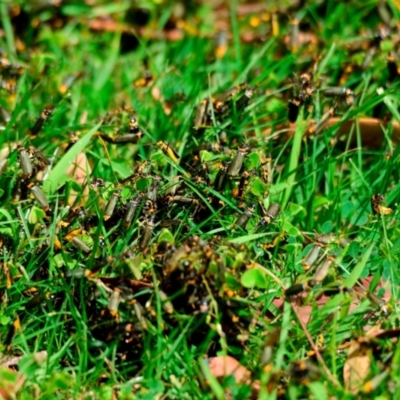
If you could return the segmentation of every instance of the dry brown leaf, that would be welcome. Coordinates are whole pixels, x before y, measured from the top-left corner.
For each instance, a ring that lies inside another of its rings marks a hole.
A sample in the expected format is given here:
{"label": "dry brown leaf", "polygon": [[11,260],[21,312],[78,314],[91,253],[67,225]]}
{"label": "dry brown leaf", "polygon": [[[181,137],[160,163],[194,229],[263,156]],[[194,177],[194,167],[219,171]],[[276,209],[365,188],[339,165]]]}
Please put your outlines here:
{"label": "dry brown leaf", "polygon": [[[74,179],[77,183],[83,187],[81,200],[79,204],[75,204],[75,206],[81,205],[85,204],[88,198],[89,192],[88,183],[88,179],[91,173],[91,169],[86,156],[85,153],[81,152],[77,156],[75,160],[68,168],[66,173]],[[78,194],[72,190],[68,199],[68,204],[72,206],[75,202]]]}
{"label": "dry brown leaf", "polygon": [[[11,356],[9,357],[5,357],[1,359],[0,360],[0,366],[1,368],[15,366],[19,365],[19,364],[21,360],[24,356]],[[47,351],[39,351],[41,352],[33,353],[33,357],[36,363],[41,363],[46,360],[47,356]]]}
{"label": "dry brown leaf", "polygon": [[[342,142],[346,142],[351,131],[356,132],[352,125],[358,124],[360,131],[362,146],[369,148],[377,148],[381,146],[385,138],[383,128],[387,128],[389,124],[382,120],[374,118],[360,118],[356,120],[352,119],[341,123],[335,138],[335,141]],[[400,143],[400,124],[396,121],[391,121],[393,133],[391,138],[394,143]],[[287,128],[287,133],[286,137],[288,138],[292,137],[295,131],[296,125],[295,123],[284,126],[277,127],[278,130]],[[326,128],[332,127],[333,126],[341,121],[339,117],[331,117],[327,123]],[[311,135],[315,121],[311,120],[305,135]],[[350,149],[357,147],[357,139],[354,133],[350,145]],[[272,132],[266,132],[267,135]]]}
{"label": "dry brown leaf", "polygon": [[94,31],[109,32],[127,32],[129,29],[129,27],[116,21],[111,17],[106,15],[103,15],[91,20],[89,23],[89,28]]}
{"label": "dry brown leaf", "polygon": [[230,356],[219,356],[215,357],[208,358],[208,365],[211,373],[214,377],[219,378],[223,378],[229,376],[233,376],[237,383],[246,384],[251,385],[252,391],[254,395],[258,393],[260,389],[260,383],[257,379],[256,381],[251,381],[251,374],[249,370],[242,365],[234,358]]}
{"label": "dry brown leaf", "polygon": [[353,394],[357,394],[362,388],[363,383],[368,375],[370,370],[370,351],[367,346],[358,343],[354,343],[349,349],[348,356],[344,366],[343,373],[345,388]]}
{"label": "dry brown leaf", "polygon": [[[313,309],[313,305],[302,305],[302,301],[307,297],[307,293],[305,293],[298,296],[299,301],[297,303],[297,307],[298,315],[302,322],[306,324],[310,321],[311,314]],[[364,289],[368,290],[372,281],[373,277],[369,275],[369,277],[361,279],[360,280],[362,287],[356,285],[354,288],[355,292],[364,293],[365,291]],[[330,296],[322,295],[315,301],[319,308],[323,306],[331,297]],[[363,298],[359,296],[355,296],[353,301],[350,307],[349,312],[351,312],[359,305]],[[284,303],[284,298],[281,297],[273,299],[273,303],[278,309],[282,310]],[[390,300],[390,291],[386,288],[385,293],[382,297],[383,300],[388,301]],[[384,283],[382,281],[377,285],[377,289],[384,287]]]}
{"label": "dry brown leaf", "polygon": [[8,368],[2,368],[0,371],[0,399],[6,400],[10,400],[15,399],[18,392],[22,387],[25,381],[25,377],[21,374]]}
{"label": "dry brown leaf", "polygon": [[344,365],[343,374],[345,388],[353,394],[357,394],[362,388],[363,384],[367,377],[370,371],[371,360],[370,357],[371,349],[363,343],[354,342],[350,347],[348,353],[347,359]]}
{"label": "dry brown leaf", "polygon": [[230,356],[218,356],[209,358],[209,364],[210,371],[215,378],[221,378],[232,375],[238,383],[248,383],[250,380],[250,371],[243,366],[234,358]]}

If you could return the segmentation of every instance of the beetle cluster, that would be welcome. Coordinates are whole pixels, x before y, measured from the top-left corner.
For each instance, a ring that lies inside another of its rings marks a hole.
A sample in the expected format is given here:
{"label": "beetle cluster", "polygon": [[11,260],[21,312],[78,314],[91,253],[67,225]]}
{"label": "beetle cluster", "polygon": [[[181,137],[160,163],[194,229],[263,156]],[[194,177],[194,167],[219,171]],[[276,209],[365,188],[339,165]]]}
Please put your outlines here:
{"label": "beetle cluster", "polygon": [[[69,334],[77,334],[81,315],[93,354],[110,354],[114,348],[118,363],[131,362],[139,369],[146,346],[152,346],[160,332],[173,336],[189,320],[185,333],[189,342],[211,355],[220,350],[260,346],[267,328],[281,318],[281,309],[273,302],[278,299],[302,306],[318,302],[322,297],[342,293],[357,301],[365,301],[377,322],[390,318],[391,305],[375,290],[363,288],[362,283],[343,285],[342,260],[350,245],[347,238],[330,234],[305,234],[290,223],[302,224],[290,212],[290,205],[276,188],[292,173],[279,160],[285,150],[265,135],[258,123],[256,110],[270,90],[262,78],[249,79],[222,92],[218,89],[190,106],[192,118],[187,126],[189,134],[172,142],[147,126],[146,119],[126,104],[98,117],[98,128],[86,146],[88,159],[77,166],[85,172],[84,182],[76,183],[66,166],[56,188],[50,190],[46,184],[52,171],[66,159],[73,164],[78,161],[68,158],[82,143],[81,139],[87,128],[85,113],[67,141],[64,133],[50,135],[49,146],[42,146],[47,128],[69,105],[69,92],[85,74],[74,72],[57,81],[54,106],[45,106],[21,138],[20,131],[0,158],[0,176],[2,187],[3,214],[11,228],[0,230],[0,253],[3,258],[0,292],[3,304],[12,318],[4,322],[4,352],[17,351],[18,333],[26,327],[43,330],[43,322],[39,317],[32,322],[31,315],[53,316],[69,306],[75,312],[74,319],[64,316],[59,319]],[[302,108],[306,116],[321,115],[307,130],[317,136],[339,109],[355,106],[357,89],[353,83],[357,68],[346,68],[337,86],[325,85],[316,60],[312,58],[291,81],[289,90],[275,96],[288,106],[288,118],[292,129]],[[360,70],[367,70],[384,41],[394,39],[390,30],[384,29],[368,36],[360,45],[346,50],[367,54]],[[285,378],[303,384],[318,378],[321,371],[309,360],[296,360],[290,364],[287,375],[278,373],[279,386]],[[1,88],[13,94],[23,71],[22,67],[0,53]],[[249,22],[262,37],[266,35],[278,36],[282,13],[277,9],[270,13],[264,12]],[[300,37],[305,25],[294,16],[290,24],[290,52],[305,51],[306,55],[320,43],[315,39],[306,50]],[[385,205],[383,194],[374,194],[371,199],[372,215],[378,221],[394,211]],[[386,57],[387,87],[394,85],[399,76],[396,52],[390,51]],[[142,77],[131,82],[135,91],[151,89],[156,81],[146,60]],[[215,56],[221,62],[229,50],[230,33],[220,30],[217,36]],[[7,107],[0,109],[7,135],[18,131]],[[266,344],[261,363],[265,371],[273,362],[271,353],[278,339]],[[166,116],[168,104],[155,90],[151,93],[162,105]],[[291,183],[279,189],[289,194]],[[279,290],[271,281],[279,282],[284,281]],[[50,157],[49,147],[58,148]],[[262,23],[268,23],[269,29],[263,31]],[[36,338],[28,337],[29,346]]]}

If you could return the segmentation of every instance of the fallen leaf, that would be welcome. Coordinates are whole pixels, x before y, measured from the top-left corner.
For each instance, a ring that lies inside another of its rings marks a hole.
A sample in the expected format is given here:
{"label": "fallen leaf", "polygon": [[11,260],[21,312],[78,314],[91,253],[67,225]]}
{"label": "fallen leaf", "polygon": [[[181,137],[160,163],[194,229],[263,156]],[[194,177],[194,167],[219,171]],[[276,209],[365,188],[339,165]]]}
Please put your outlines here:
{"label": "fallen leaf", "polygon": [[238,383],[250,383],[250,371],[243,366],[234,358],[230,356],[218,356],[216,357],[212,357],[208,359],[208,364],[211,372],[213,376],[217,378],[221,378],[232,375]]}
{"label": "fallen leaf", "polygon": [[[5,357],[1,359],[0,360],[0,367],[5,367],[18,366],[22,358],[26,357],[24,356],[8,356],[10,357]],[[34,353],[33,356],[34,361],[40,364],[41,363],[46,360],[47,356],[47,351],[39,351],[41,352]]]}
{"label": "fallen leaf", "polygon": [[344,365],[343,374],[345,388],[353,394],[357,394],[362,390],[364,381],[365,381],[370,371],[371,359],[371,349],[368,345],[369,338],[373,337],[383,332],[379,324],[369,329],[365,336],[366,340],[354,342],[350,347],[348,352],[347,359]]}
{"label": "fallen leaf", "polygon": [[[310,321],[313,306],[308,304],[304,305],[302,304],[303,300],[307,297],[306,293],[297,296],[298,298],[297,305],[298,315],[302,322],[306,324]],[[367,291],[374,277],[370,276],[359,280],[362,286],[354,285],[353,291],[365,294],[365,288]],[[327,301],[331,299],[331,296],[321,295],[316,301],[318,308],[322,307]],[[360,303],[364,298],[360,296],[354,296],[354,300],[350,306],[349,312],[352,312]],[[280,297],[274,299],[273,302],[274,306],[281,310],[283,309],[284,302],[284,298]],[[390,290],[386,289],[382,299],[388,302],[390,299]],[[376,290],[385,287],[382,281],[378,283]]]}
{"label": "fallen leaf", "polygon": [[0,398],[4,400],[11,400],[15,399],[16,395],[23,385],[25,381],[25,377],[20,373],[15,371],[8,368],[2,368],[0,371]]}
{"label": "fallen leaf", "polygon": [[252,398],[257,395],[260,389],[260,383],[258,380],[252,381],[251,378],[251,372],[237,361],[236,359],[230,356],[219,356],[215,357],[208,358],[208,364],[211,374],[216,378],[223,378],[229,376],[233,376],[237,383],[246,384],[250,385],[252,390]]}
{"label": "fallen leaf", "polygon": [[69,167],[66,173],[74,179],[79,185],[83,187],[81,200],[79,204],[74,204],[79,194],[75,191],[71,191],[68,200],[68,204],[77,206],[85,204],[88,198],[89,193],[88,182],[88,178],[91,174],[91,170],[85,153],[81,152],[77,156],[75,160]]}
{"label": "fallen leaf", "polygon": [[[346,143],[353,126],[358,123],[360,134],[363,147],[372,148],[377,148],[381,146],[385,139],[385,135],[382,128],[386,128],[389,124],[385,121],[374,118],[365,118],[353,119],[341,122],[341,119],[337,117],[331,117],[326,125],[327,129],[339,123],[338,130],[334,140],[336,142]],[[394,143],[400,143],[400,123],[397,121],[391,121],[393,133],[391,138]],[[277,130],[283,129],[287,131],[286,140],[293,136],[296,124],[288,124],[278,127]],[[351,150],[357,146],[357,138],[354,133],[350,145]],[[306,135],[310,135],[313,129],[314,121],[310,120]],[[267,135],[272,133],[269,131],[265,131],[266,136]]]}
{"label": "fallen leaf", "polygon": [[344,365],[343,374],[345,388],[353,394],[357,394],[361,389],[364,382],[369,373],[370,367],[370,349],[366,346],[358,343],[354,343],[349,349],[348,356],[346,361]]}

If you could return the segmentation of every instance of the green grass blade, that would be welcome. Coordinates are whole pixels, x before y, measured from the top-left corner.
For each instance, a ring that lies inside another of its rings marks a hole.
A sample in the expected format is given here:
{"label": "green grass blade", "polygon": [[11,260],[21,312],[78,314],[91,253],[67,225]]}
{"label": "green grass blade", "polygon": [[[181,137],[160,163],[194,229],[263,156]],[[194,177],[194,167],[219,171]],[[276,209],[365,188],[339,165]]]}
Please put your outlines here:
{"label": "green grass blade", "polygon": [[102,122],[100,122],[96,125],[76,143],[72,146],[70,150],[62,157],[53,169],[50,174],[48,178],[43,185],[43,190],[48,193],[53,193],[67,181],[66,172],[70,164],[74,161],[77,156],[87,145],[90,141],[92,137],[97,131],[100,126],[101,126]]}
{"label": "green grass blade", "polygon": [[363,271],[365,266],[368,261],[372,251],[375,245],[373,244],[372,244],[363,255],[359,262],[357,264],[351,272],[349,276],[348,275],[344,281],[344,286],[348,288],[352,288],[360,277]]}
{"label": "green grass blade", "polygon": [[286,181],[288,187],[284,193],[283,199],[281,203],[282,208],[284,209],[289,199],[292,192],[293,186],[295,184],[296,174],[296,170],[298,166],[301,148],[302,139],[308,125],[308,121],[303,120],[301,114],[298,119],[296,125],[289,163],[288,170],[289,175]]}

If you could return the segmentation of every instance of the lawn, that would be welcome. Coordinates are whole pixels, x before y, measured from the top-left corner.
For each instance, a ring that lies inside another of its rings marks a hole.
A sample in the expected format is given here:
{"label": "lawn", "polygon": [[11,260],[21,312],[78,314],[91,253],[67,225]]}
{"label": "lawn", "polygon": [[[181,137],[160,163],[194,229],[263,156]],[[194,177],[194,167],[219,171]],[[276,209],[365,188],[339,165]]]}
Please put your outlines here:
{"label": "lawn", "polygon": [[283,1],[279,2],[199,1],[3,0],[0,4],[0,269],[0,399],[259,399],[400,398],[399,292],[400,234],[398,203],[400,194],[400,50],[400,3],[396,1]]}

